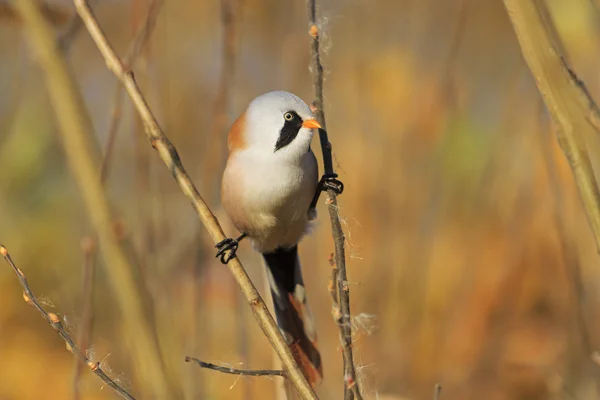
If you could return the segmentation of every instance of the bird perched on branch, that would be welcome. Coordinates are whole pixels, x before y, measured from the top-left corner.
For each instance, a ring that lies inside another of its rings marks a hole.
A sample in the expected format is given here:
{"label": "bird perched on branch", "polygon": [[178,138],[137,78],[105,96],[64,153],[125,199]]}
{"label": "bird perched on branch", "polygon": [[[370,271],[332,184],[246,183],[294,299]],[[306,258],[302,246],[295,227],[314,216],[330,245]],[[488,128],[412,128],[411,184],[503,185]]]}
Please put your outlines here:
{"label": "bird perched on branch", "polygon": [[222,182],[222,202],[225,210],[241,235],[236,239],[229,238],[219,243],[217,256],[225,263],[235,256],[239,241],[246,237],[252,242],[254,249],[261,253],[265,261],[277,322],[297,362],[310,384],[314,386],[322,378],[322,369],[313,318],[308,305],[298,255],[298,244],[307,231],[310,221],[317,216],[311,202],[318,188],[318,168],[316,159],[310,147],[314,128],[322,128],[314,118],[308,105],[298,97],[286,91],[274,91],[262,95],[253,100],[231,128],[228,138],[229,155]]}

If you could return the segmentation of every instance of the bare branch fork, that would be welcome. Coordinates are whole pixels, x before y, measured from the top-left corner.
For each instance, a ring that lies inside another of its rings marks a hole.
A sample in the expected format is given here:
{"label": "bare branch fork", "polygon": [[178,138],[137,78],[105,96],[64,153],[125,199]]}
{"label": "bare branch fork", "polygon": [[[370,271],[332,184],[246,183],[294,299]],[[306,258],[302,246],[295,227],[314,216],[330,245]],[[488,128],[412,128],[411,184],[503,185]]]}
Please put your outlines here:
{"label": "bare branch fork", "polygon": [[69,351],[87,365],[89,369],[124,399],[135,400],[133,396],[128,393],[123,387],[109,377],[102,369],[99,362],[95,362],[88,358],[85,354],[77,345],[74,340],[65,329],[58,316],[54,313],[48,312],[42,307],[34,294],[31,290],[24,274],[14,263],[6,248],[0,244],[0,254],[10,266],[17,277],[23,289],[23,298],[26,303],[34,307],[52,327],[61,338],[65,341],[67,350]]}
{"label": "bare branch fork", "polygon": [[[323,156],[325,173],[321,183],[321,188],[327,192],[327,202],[335,248],[335,264],[333,272],[332,293],[334,311],[333,313],[340,330],[340,339],[342,347],[344,362],[344,400],[362,400],[362,398],[356,376],[352,350],[352,335],[349,290],[347,283],[347,278],[345,256],[345,238],[338,211],[337,196],[343,189],[343,185],[336,178],[333,168],[331,143],[328,141],[323,104],[323,69],[320,52],[320,33],[317,21],[316,8],[316,0],[307,0],[309,24],[309,33],[312,39],[311,43],[312,57],[312,68],[315,94],[314,109],[317,118],[323,129],[318,129]],[[318,194],[312,202],[316,203]]]}
{"label": "bare branch fork", "polygon": [[[107,66],[122,83],[132,100],[145,126],[148,137],[152,145],[171,172],[183,192],[190,200],[201,221],[204,225],[215,242],[224,240],[225,236],[218,221],[206,204],[184,169],[177,152],[175,148],[163,132],[134,79],[131,70],[126,69],[110,44],[91,11],[85,0],[74,0],[76,9],[88,31],[105,59]],[[238,259],[234,258],[227,265],[245,296],[252,310],[258,324],[279,356],[288,378],[298,391],[303,399],[317,399],[316,395],[302,374],[266,305]]]}

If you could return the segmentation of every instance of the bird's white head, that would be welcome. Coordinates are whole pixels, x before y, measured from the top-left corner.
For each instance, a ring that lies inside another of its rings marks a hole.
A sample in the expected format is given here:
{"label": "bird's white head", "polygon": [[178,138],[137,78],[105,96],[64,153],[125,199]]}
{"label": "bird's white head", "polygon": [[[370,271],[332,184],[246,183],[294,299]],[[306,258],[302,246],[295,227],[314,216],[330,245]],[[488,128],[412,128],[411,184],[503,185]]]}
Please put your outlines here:
{"label": "bird's white head", "polygon": [[245,113],[236,121],[230,133],[229,143],[230,151],[245,149],[263,153],[275,157],[289,157],[293,158],[301,156],[309,150],[314,128],[320,128],[309,107],[302,99],[291,93],[283,91],[274,91],[262,95],[254,99],[249,105]]}

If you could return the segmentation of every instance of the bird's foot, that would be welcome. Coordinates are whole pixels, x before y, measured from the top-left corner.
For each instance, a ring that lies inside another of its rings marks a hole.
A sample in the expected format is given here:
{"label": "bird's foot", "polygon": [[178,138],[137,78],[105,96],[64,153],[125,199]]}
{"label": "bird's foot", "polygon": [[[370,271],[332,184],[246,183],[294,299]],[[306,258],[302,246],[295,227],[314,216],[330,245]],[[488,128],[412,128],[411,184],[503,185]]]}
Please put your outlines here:
{"label": "bird's foot", "polygon": [[319,182],[318,190],[322,191],[326,191],[330,189],[336,192],[337,195],[341,195],[344,189],[344,185],[341,181],[337,179],[338,175],[334,173],[332,174],[324,174]]}
{"label": "bird's foot", "polygon": [[311,209],[315,209],[320,196],[321,192],[326,191],[331,189],[338,195],[342,194],[344,189],[344,185],[341,181],[337,179],[338,175],[334,173],[330,174],[325,173],[322,177],[318,183],[314,196],[309,208],[309,214]]}
{"label": "bird's foot", "polygon": [[216,253],[216,257],[220,257],[222,263],[227,264],[232,258],[236,257],[236,253],[239,245],[239,243],[242,239],[246,237],[246,234],[242,234],[241,236],[236,239],[231,238],[227,238],[217,243],[214,247],[218,248],[218,252]]}

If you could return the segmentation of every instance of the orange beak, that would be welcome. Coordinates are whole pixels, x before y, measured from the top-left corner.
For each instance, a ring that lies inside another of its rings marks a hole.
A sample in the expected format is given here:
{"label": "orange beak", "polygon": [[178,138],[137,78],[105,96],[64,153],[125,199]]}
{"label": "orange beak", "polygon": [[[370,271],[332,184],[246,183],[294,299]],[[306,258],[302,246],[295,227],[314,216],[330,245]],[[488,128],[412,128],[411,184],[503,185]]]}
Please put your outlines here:
{"label": "orange beak", "polygon": [[310,129],[318,128],[322,128],[320,124],[314,119],[308,119],[303,121],[302,126],[304,128],[312,128]]}

